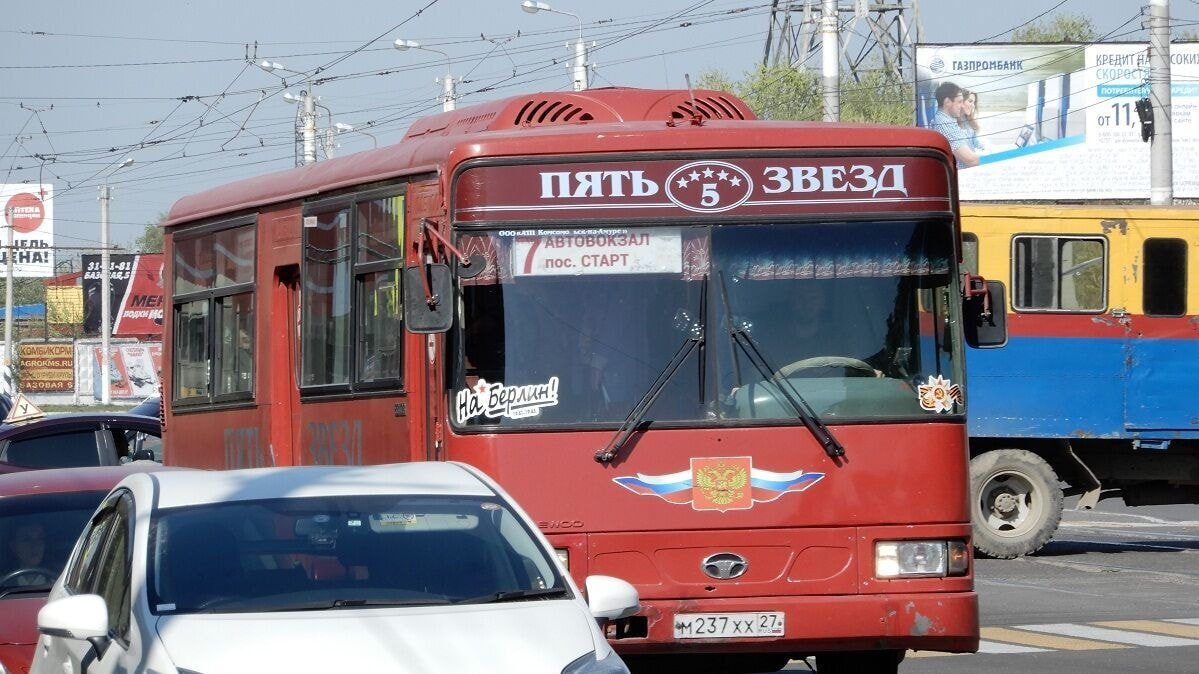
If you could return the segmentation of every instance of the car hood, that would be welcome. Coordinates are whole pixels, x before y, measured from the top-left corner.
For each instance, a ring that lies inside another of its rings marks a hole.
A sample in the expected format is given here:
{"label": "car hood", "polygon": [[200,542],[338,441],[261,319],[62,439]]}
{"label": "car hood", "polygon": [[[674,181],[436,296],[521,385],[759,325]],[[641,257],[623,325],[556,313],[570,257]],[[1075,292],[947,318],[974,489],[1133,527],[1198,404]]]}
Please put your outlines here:
{"label": "car hood", "polygon": [[7,597],[0,601],[0,644],[13,645],[34,645],[38,639],[37,624],[37,616],[39,609],[47,603],[47,596],[43,595],[23,597]]}
{"label": "car hood", "polygon": [[389,608],[246,614],[215,614],[162,616],[157,627],[167,655],[177,667],[209,674],[228,674],[257,671],[387,672],[393,674],[443,674],[447,672],[506,672],[525,674],[560,674],[565,665],[597,648],[607,649],[591,615],[577,601],[559,600],[456,607]]}

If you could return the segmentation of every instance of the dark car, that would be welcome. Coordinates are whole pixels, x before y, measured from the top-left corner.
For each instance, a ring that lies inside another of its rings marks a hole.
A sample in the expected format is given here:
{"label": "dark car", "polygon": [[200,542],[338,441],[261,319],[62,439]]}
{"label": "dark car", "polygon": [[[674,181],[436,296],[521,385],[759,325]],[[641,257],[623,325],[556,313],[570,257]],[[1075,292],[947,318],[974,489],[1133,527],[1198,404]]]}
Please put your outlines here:
{"label": "dark car", "polygon": [[50,414],[34,420],[12,424],[0,424],[0,462],[22,466],[41,468],[116,465],[138,458],[161,460],[161,424],[159,418],[118,412],[70,413]]}
{"label": "dark car", "polygon": [[128,410],[127,413],[132,414],[138,414],[146,416],[159,417],[161,420],[161,399],[158,395],[144,400]]}
{"label": "dark car", "polygon": [[53,583],[61,572],[78,537],[103,498],[121,479],[132,473],[166,469],[159,464],[148,461],[138,461],[122,466],[111,466],[36,470],[0,475],[0,670],[15,674],[28,671],[37,639],[36,617]]}

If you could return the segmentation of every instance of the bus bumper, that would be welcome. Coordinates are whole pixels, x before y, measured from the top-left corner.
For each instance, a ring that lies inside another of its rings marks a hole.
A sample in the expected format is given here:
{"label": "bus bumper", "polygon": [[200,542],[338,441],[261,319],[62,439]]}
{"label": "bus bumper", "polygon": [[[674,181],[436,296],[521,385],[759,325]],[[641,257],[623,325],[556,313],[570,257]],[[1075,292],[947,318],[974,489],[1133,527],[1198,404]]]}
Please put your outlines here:
{"label": "bus bumper", "polygon": [[[824,651],[905,650],[956,652],[976,652],[979,644],[978,602],[975,592],[827,596],[757,597],[689,601],[643,600],[641,610],[636,616],[606,625],[606,635],[621,655],[642,655],[680,653],[785,653],[798,657]],[[785,622],[783,635],[770,637],[674,638],[676,618],[696,614],[759,614],[765,612],[782,612]]]}

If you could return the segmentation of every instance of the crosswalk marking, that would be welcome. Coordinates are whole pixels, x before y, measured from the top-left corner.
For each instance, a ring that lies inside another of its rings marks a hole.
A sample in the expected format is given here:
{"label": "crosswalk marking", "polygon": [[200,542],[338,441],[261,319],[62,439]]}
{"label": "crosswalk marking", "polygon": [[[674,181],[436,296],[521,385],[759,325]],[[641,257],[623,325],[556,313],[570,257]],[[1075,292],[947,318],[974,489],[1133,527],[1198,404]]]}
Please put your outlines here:
{"label": "crosswalk marking", "polygon": [[1199,646],[1199,640],[1156,635],[1094,626],[1087,624],[1075,624],[1059,623],[1042,625],[1027,625],[1017,626],[1019,629],[1082,638],[1152,647],[1173,646]]}
{"label": "crosswalk marking", "polygon": [[[1067,623],[1024,625],[1005,627],[981,627],[978,655],[1035,653],[1052,651],[1125,649],[1137,647],[1162,647],[1199,646],[1199,618],[1176,618],[1156,620],[1118,620],[1083,623]],[[966,655],[923,651],[907,651],[907,658]]]}
{"label": "crosswalk marking", "polygon": [[[1060,635],[1031,632],[1015,629],[996,627],[985,627],[980,630],[980,637],[987,642],[1001,642],[1019,644],[1025,646],[1036,647],[1040,650],[1092,650],[1122,648],[1131,647],[1126,645],[1106,643],[1083,639],[1078,639]],[[981,643],[979,652],[984,652]],[[985,652],[1000,652],[988,650]]]}
{"label": "crosswalk marking", "polygon": [[1161,634],[1193,639],[1199,639],[1199,624],[1182,624],[1166,621],[1134,620],[1119,620],[1117,621],[1104,621],[1092,623],[1099,626],[1117,629],[1124,629]]}
{"label": "crosswalk marking", "polygon": [[980,641],[978,653],[989,654],[1011,654],[1026,653],[1047,652],[1048,649],[1031,647],[988,641]]}

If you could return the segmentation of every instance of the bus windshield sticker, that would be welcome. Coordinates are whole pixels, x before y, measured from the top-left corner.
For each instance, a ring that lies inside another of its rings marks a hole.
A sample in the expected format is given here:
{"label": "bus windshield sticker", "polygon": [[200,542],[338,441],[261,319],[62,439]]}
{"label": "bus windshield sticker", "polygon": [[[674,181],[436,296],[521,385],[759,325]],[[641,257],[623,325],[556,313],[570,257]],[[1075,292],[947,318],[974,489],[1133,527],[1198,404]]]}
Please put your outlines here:
{"label": "bus windshield sticker", "polygon": [[918,385],[919,402],[922,409],[935,412],[952,412],[955,404],[963,404],[963,396],[960,386],[952,384],[950,380],[945,379],[940,375],[929,375],[927,383]]}
{"label": "bus windshield sticker", "polygon": [[480,378],[475,385],[458,391],[455,400],[455,407],[458,423],[463,424],[475,417],[482,416],[493,420],[502,417],[515,418],[525,418],[537,416],[542,408],[558,405],[559,378],[555,376],[543,384],[507,386],[501,382],[492,383]]}
{"label": "bus windshield sticker", "polygon": [[682,273],[682,238],[679,228],[665,228],[629,229],[615,228],[610,229],[562,230],[537,230],[528,234],[522,233],[513,239],[511,250],[511,265],[514,275],[527,276],[613,274],[641,274]]}
{"label": "bus windshield sticker", "polygon": [[691,469],[664,475],[647,475],[639,473],[635,476],[614,477],[613,481],[638,495],[655,496],[675,505],[691,505],[694,510],[714,510],[721,511],[750,509],[754,504],[773,501],[787,493],[804,491],[824,478],[825,473],[811,473],[801,470],[785,473],[780,473],[752,467],[752,457],[710,457],[706,458],[691,458]]}

